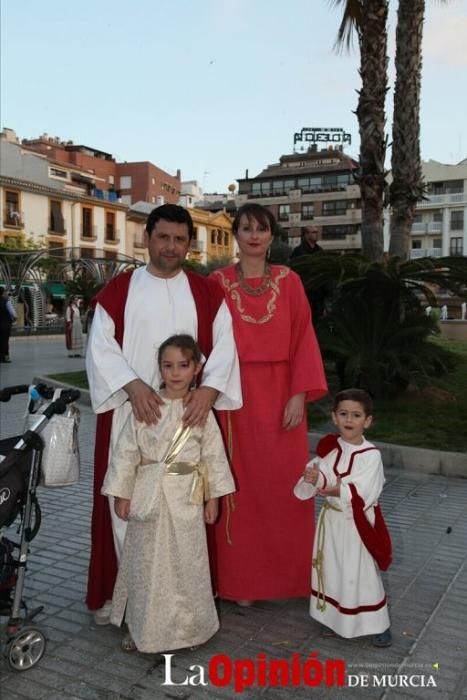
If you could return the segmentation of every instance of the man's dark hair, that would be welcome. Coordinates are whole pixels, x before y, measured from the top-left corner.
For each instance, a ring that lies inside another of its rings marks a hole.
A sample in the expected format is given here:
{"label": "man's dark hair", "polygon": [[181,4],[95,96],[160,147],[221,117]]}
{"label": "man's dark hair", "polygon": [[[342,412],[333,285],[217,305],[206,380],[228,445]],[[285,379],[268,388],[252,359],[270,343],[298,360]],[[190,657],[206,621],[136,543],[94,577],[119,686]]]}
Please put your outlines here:
{"label": "man's dark hair", "polygon": [[182,224],[186,224],[188,228],[189,237],[191,240],[194,236],[194,228],[191,216],[187,210],[179,205],[169,204],[164,204],[152,210],[148,217],[146,224],[146,231],[150,237],[158,221],[162,220]]}
{"label": "man's dark hair", "polygon": [[240,223],[240,219],[244,214],[250,222],[254,218],[259,224],[269,227],[273,236],[277,235],[277,226],[275,218],[269,209],[257,203],[247,203],[242,206],[239,209],[232,224],[232,231],[234,235],[237,235]]}
{"label": "man's dark hair", "polygon": [[346,401],[352,401],[358,403],[360,403],[366,416],[373,416],[373,401],[370,395],[366,391],[355,388],[350,388],[337,393],[334,398],[332,411],[336,413],[341,402]]}

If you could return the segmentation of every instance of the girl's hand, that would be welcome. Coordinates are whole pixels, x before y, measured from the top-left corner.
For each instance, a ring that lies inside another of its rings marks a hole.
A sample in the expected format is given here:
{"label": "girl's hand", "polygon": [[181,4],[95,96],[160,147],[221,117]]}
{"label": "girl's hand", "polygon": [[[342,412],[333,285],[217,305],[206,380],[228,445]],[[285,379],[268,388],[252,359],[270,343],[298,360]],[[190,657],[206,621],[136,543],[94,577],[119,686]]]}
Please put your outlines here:
{"label": "girl's hand", "polygon": [[124,521],[128,520],[130,505],[130,499],[115,497],[114,500],[114,509],[117,516]]}
{"label": "girl's hand", "polygon": [[304,411],[305,393],[301,393],[291,397],[287,403],[284,412],[282,427],[288,431],[292,430],[298,426],[303,421]]}
{"label": "girl's hand", "polygon": [[214,524],[216,521],[218,516],[219,508],[218,502],[218,498],[212,498],[207,501],[205,505],[204,516],[205,514],[205,522],[208,524]]}

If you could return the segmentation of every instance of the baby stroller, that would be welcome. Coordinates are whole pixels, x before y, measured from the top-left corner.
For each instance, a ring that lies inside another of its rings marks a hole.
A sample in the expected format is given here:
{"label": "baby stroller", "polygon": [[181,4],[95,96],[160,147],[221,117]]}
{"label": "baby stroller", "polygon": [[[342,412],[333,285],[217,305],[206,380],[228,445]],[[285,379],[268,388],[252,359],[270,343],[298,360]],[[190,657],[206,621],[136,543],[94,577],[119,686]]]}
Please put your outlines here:
{"label": "baby stroller", "polygon": [[[32,624],[34,617],[43,610],[43,605],[30,611],[23,598],[23,593],[30,543],[38,533],[41,523],[41,511],[35,491],[39,482],[41,462],[44,445],[40,433],[53,415],[65,413],[68,404],[78,399],[81,393],[76,390],[62,391],[60,398],[49,404],[23,435],[0,440],[0,618],[8,618],[6,624],[0,626],[0,647],[4,652],[10,667],[17,671],[28,670],[38,663],[45,651],[46,639],[40,628]],[[30,401],[29,411],[33,412],[36,399],[52,399],[54,392],[53,388],[40,384],[34,388],[34,399]],[[23,385],[0,389],[0,402],[8,402],[12,395],[29,393],[30,387]],[[12,525],[19,516],[20,521],[18,527],[19,542],[1,535],[1,529]]]}

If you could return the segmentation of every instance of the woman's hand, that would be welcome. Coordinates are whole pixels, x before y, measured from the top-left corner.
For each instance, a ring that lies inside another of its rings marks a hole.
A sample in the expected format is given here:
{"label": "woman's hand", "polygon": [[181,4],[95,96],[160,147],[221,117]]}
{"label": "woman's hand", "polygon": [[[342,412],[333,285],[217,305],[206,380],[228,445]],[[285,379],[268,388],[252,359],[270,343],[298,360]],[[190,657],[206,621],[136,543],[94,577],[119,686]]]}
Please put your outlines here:
{"label": "woman's hand", "polygon": [[218,502],[218,498],[212,498],[207,501],[205,505],[205,509],[204,513],[205,517],[205,522],[208,524],[214,524],[217,520],[219,509]]}
{"label": "woman's hand", "polygon": [[292,430],[298,426],[302,421],[304,413],[304,409],[305,393],[301,393],[291,397],[287,403],[284,412],[282,427],[288,431]]}
{"label": "woman's hand", "polygon": [[130,505],[130,499],[115,497],[114,500],[114,509],[117,516],[124,521],[128,520]]}

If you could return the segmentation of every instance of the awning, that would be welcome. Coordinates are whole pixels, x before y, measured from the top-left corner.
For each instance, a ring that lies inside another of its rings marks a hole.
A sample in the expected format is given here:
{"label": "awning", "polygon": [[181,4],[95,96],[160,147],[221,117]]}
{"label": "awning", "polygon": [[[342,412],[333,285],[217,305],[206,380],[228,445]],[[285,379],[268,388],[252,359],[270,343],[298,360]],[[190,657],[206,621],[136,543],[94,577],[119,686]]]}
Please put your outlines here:
{"label": "awning", "polygon": [[49,293],[50,296],[57,299],[65,299],[66,293],[64,284],[57,282],[49,282],[44,285],[45,290]]}

